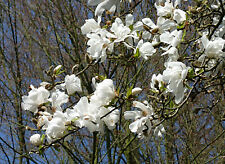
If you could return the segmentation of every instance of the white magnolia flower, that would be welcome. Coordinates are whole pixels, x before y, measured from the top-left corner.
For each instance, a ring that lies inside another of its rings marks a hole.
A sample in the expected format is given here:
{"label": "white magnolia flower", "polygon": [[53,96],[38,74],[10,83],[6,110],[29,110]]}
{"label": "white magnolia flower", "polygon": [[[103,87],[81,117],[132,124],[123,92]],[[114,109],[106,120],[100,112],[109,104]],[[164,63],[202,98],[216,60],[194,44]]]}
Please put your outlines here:
{"label": "white magnolia flower", "polygon": [[179,9],[175,9],[173,13],[173,18],[178,24],[183,23],[186,19],[186,12],[182,11],[184,10]]}
{"label": "white magnolia flower", "polygon": [[31,84],[31,90],[28,94],[28,96],[22,96],[22,101],[23,101],[21,105],[23,110],[28,110],[34,113],[36,113],[38,110],[38,106],[47,102],[48,102],[48,97],[50,96],[50,92],[43,87],[42,86],[38,88],[34,88]]}
{"label": "white magnolia flower", "polygon": [[65,134],[64,132],[66,131],[66,127],[65,125],[67,120],[64,113],[60,112],[61,111],[56,111],[54,114],[54,115],[51,121],[49,121],[48,126],[46,130],[47,139],[50,144],[51,142],[64,136]]}
{"label": "white magnolia flower", "polygon": [[125,119],[130,119],[135,121],[129,125],[129,129],[134,133],[139,133],[137,134],[141,137],[143,134],[145,130],[150,131],[152,125],[151,124],[150,119],[152,118],[153,110],[151,106],[147,105],[144,104],[137,101],[134,101],[133,104],[133,106],[138,108],[142,110],[140,111],[126,111],[124,114]]}
{"label": "white magnolia flower", "polygon": [[150,18],[143,18],[142,21],[144,24],[153,29],[155,29],[159,27],[156,25],[155,24]]}
{"label": "white magnolia flower", "polygon": [[101,82],[97,84],[96,85],[96,89],[93,95],[91,96],[90,101],[91,103],[96,105],[97,106],[101,106],[108,105],[111,101],[116,95],[113,83],[114,82],[110,79],[106,79]]}
{"label": "white magnolia flower", "polygon": [[116,18],[115,22],[112,24],[112,28],[110,30],[114,33],[107,37],[111,38],[116,39],[112,42],[116,43],[121,42],[129,49],[134,49],[134,47],[133,47],[139,40],[139,35],[142,28],[143,30],[143,23],[139,21],[134,24],[134,19],[133,15],[130,14],[126,15],[125,24],[127,25],[124,25],[120,18]]}
{"label": "white magnolia flower", "polygon": [[48,112],[44,112],[40,111],[39,112],[38,111],[39,115],[37,123],[37,127],[40,129],[41,127],[43,130],[47,130],[46,129],[48,126],[49,121],[51,120],[53,116],[49,113]]}
{"label": "white magnolia flower", "polygon": [[144,29],[143,26],[143,22],[139,21],[135,22],[137,23],[134,23],[133,27],[133,31],[142,31]]}
{"label": "white magnolia flower", "polygon": [[167,61],[168,62],[177,61],[179,57],[178,51],[176,47],[166,47],[170,49],[166,50],[167,51],[163,53],[162,56],[167,54],[169,57]]}
{"label": "white magnolia flower", "polygon": [[126,120],[135,120],[139,119],[142,115],[142,112],[140,111],[134,110],[136,111],[126,111],[124,112],[124,116]]}
{"label": "white magnolia flower", "polygon": [[205,50],[205,55],[209,58],[216,58],[223,57],[225,56],[225,52],[222,51],[223,48],[225,43],[225,40],[219,37],[214,38],[214,40],[213,41],[209,41],[207,37],[205,36],[207,35],[203,35],[201,39],[202,42]]}
{"label": "white magnolia flower", "polygon": [[87,51],[91,57],[97,61],[99,60],[97,59],[101,59],[101,62],[105,61],[107,56],[106,52],[108,49],[110,53],[111,52],[113,51],[113,45],[110,40],[105,36],[110,34],[105,30],[102,30],[97,33],[86,34],[89,39],[89,42],[88,40],[87,45],[90,47],[87,50]]}
{"label": "white magnolia flower", "polygon": [[101,20],[101,17],[103,13],[105,10],[110,12],[112,13],[116,12],[115,11],[117,7],[117,10],[119,10],[120,0],[88,0],[88,4],[92,6],[96,6],[97,4],[97,6],[95,10],[95,16],[98,16],[98,22],[102,21]]}
{"label": "white magnolia flower", "polygon": [[173,12],[174,8],[173,4],[168,0],[167,0],[163,6],[159,4],[158,6],[156,2],[155,5],[155,6],[157,10],[157,15],[161,17],[163,16],[167,16],[170,15],[171,16]]}
{"label": "white magnolia flower", "polygon": [[98,114],[99,109],[98,108],[95,104],[90,104],[88,101],[87,97],[82,97],[79,101],[74,107],[73,109],[69,109],[67,112],[68,118],[69,121],[73,120],[76,126],[80,127],[80,128],[84,127],[88,128],[88,129],[90,132],[99,131],[99,125],[100,117]]}
{"label": "white magnolia flower", "polygon": [[126,27],[130,27],[128,26],[133,25],[134,21],[134,18],[132,14],[128,14],[127,16],[126,14],[126,20],[125,18],[126,26]]}
{"label": "white magnolia flower", "polygon": [[150,83],[151,88],[155,90],[155,91],[159,91],[162,86],[162,83],[164,83],[163,80],[163,76],[160,74],[157,75],[157,77],[154,73],[151,80],[151,85]]}
{"label": "white magnolia flower", "polygon": [[[92,6],[97,6],[95,10],[95,15],[98,16],[98,21],[102,20],[101,19],[101,17],[104,11],[108,11],[112,13],[114,13],[116,10],[116,8],[119,13],[120,9],[120,1],[122,0],[88,0],[88,4]],[[130,2],[131,4],[131,0],[127,0]]]}
{"label": "white magnolia flower", "polygon": [[139,108],[141,110],[130,111],[126,111],[124,114],[125,119],[128,120],[135,120],[129,125],[129,129],[134,133],[137,133],[139,138],[141,138],[150,137],[153,132],[156,137],[162,137],[162,133],[166,132],[162,124],[161,124],[158,126],[154,127],[155,124],[156,126],[159,122],[159,120],[154,120],[153,117],[154,112],[152,106],[147,103],[149,102],[145,101],[145,104],[137,101],[134,101],[133,103],[133,107]]}
{"label": "white magnolia flower", "polygon": [[154,33],[155,31],[161,34],[165,32],[166,30],[170,30],[175,29],[177,25],[176,24],[174,21],[167,19],[166,19],[162,17],[158,17],[157,22],[157,24],[153,23],[153,21],[149,18],[144,18],[143,17],[142,22],[153,30],[150,31]]}
{"label": "white magnolia flower", "polygon": [[[176,23],[174,21],[167,19],[166,19],[162,17],[158,17],[157,22],[157,24],[152,23],[154,22],[149,18],[146,18],[142,19],[142,21],[144,25],[145,29],[142,33],[142,37],[144,40],[148,40],[151,39],[152,38],[152,46],[153,45],[158,45],[160,43],[159,38],[160,35],[158,34],[162,34],[168,30],[175,30],[177,27]],[[153,35],[153,39],[152,37],[152,33]]]}
{"label": "white magnolia flower", "polygon": [[[114,37],[112,37],[116,39],[114,41],[115,43],[123,41],[128,37],[129,37],[129,35],[131,31],[129,27],[125,26],[124,25],[121,19],[120,18],[116,18],[114,23],[113,23],[111,28],[110,30],[114,33]],[[130,22],[131,24],[133,20],[132,20],[131,16],[128,16],[126,20],[127,21],[126,24],[129,25],[130,25]]]}
{"label": "white magnolia flower", "polygon": [[162,134],[166,132],[164,126],[161,124],[155,128],[154,131],[154,135],[161,138],[162,136]]}
{"label": "white magnolia flower", "polygon": [[76,92],[77,90],[77,92],[81,92],[82,90],[81,86],[81,82],[80,79],[73,74],[74,75],[66,75],[65,80],[65,86],[68,94],[70,95]]}
{"label": "white magnolia flower", "polygon": [[52,103],[52,107],[56,110],[62,111],[61,106],[62,104],[67,103],[69,99],[68,100],[69,96],[68,95],[63,92],[62,92],[59,90],[54,90],[56,91],[52,92],[51,96],[48,100]]}
{"label": "white magnolia flower", "polygon": [[139,49],[140,56],[142,56],[146,61],[148,58],[148,57],[153,55],[156,51],[150,42],[147,42],[143,43],[143,40],[140,40],[138,43],[138,44],[134,53],[136,53],[137,49]]}
{"label": "white magnolia flower", "polygon": [[134,24],[134,19],[133,15],[129,14],[126,17],[126,27],[129,27],[131,30],[129,34],[124,43],[127,47],[129,49],[134,49],[134,47],[133,46],[137,44],[139,40],[140,34],[142,31],[142,38],[146,38],[147,37],[149,39],[151,35],[149,32],[145,31],[143,32],[143,23],[140,21],[139,21],[135,23]]}
{"label": "white magnolia flower", "polygon": [[157,15],[161,17],[165,16],[169,16],[171,17],[179,24],[186,20],[186,14],[183,10],[179,9],[176,9],[176,6],[180,4],[180,0],[177,1],[176,0],[174,6],[173,3],[169,1],[171,0],[167,0],[164,5],[159,4],[158,6],[156,2],[155,5],[155,6],[157,10]]}
{"label": "white magnolia flower", "polygon": [[35,134],[31,136],[30,139],[31,144],[36,145],[34,146],[38,146],[42,144],[40,134]]}
{"label": "white magnolia flower", "polygon": [[[99,111],[99,116],[104,118],[100,119],[105,123],[109,130],[113,130],[115,128],[116,124],[119,120],[119,110],[117,109],[115,109],[111,107],[105,108],[106,107],[101,107]],[[104,116],[106,117],[103,117]]]}
{"label": "white magnolia flower", "polygon": [[81,28],[82,34],[85,34],[83,35],[93,32],[98,32],[96,31],[101,30],[101,28],[97,22],[93,19],[88,19],[88,21],[87,19],[85,23]]}
{"label": "white magnolia flower", "polygon": [[166,43],[173,47],[177,47],[177,45],[181,42],[182,38],[182,31],[175,30],[171,32],[169,32],[167,31],[160,35],[160,41],[164,43]]}
{"label": "white magnolia flower", "polygon": [[168,62],[164,65],[166,66],[166,70],[163,73],[163,81],[167,83],[168,84],[167,88],[169,92],[172,92],[175,96],[175,103],[177,103],[177,104],[181,102],[184,96],[184,92],[185,90],[183,86],[183,82],[187,75],[188,71],[189,68],[184,64],[181,62]]}

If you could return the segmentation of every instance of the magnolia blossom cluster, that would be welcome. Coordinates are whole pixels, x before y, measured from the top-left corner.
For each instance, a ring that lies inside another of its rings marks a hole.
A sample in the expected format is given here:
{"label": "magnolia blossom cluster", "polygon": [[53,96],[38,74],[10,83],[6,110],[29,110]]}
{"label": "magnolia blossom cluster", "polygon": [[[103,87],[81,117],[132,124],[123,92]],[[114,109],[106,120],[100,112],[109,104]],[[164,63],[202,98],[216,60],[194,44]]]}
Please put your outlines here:
{"label": "magnolia blossom cluster", "polygon": [[[160,43],[164,43],[166,47],[159,47],[166,52],[161,55],[169,54],[169,61],[175,61],[179,58],[177,47],[182,39],[182,30],[177,29],[178,26],[183,24],[186,20],[186,12],[180,9],[177,9],[178,2],[177,0],[174,4],[168,0],[167,0],[164,5],[160,4],[159,5],[155,4],[157,11],[158,18],[156,24],[149,18],[144,18],[140,21],[134,22],[134,16],[130,14],[126,15],[125,24],[120,18],[116,18],[113,23],[109,22],[106,26],[101,27],[101,21],[96,22],[94,19],[90,19],[86,20],[86,22],[81,28],[82,33],[86,35],[89,39],[87,43],[88,47],[87,51],[91,57],[97,61],[101,58],[101,62],[105,61],[108,54],[112,53],[114,49],[118,44],[122,44],[129,49],[133,50],[133,54],[137,54],[147,60],[151,56],[156,53],[157,49],[155,47]],[[98,5],[95,12],[102,16],[102,12],[106,10],[115,11],[117,5],[118,8],[119,1],[114,1],[106,0],[104,1],[89,1],[89,4],[94,5]],[[102,11],[99,14],[99,10]]]}
{"label": "magnolia blossom cluster", "polygon": [[[149,18],[144,18],[140,21],[135,22],[134,16],[130,14],[126,15],[125,19],[125,23],[118,17],[112,22],[108,22],[105,26],[101,26],[101,16],[104,11],[108,10],[111,12],[115,12],[116,6],[119,11],[119,0],[117,1],[104,0],[99,2],[90,0],[88,1],[90,5],[97,5],[95,12],[96,16],[98,16],[98,23],[93,19],[88,19],[81,28],[82,33],[87,36],[88,40],[87,44],[88,46],[87,53],[94,59],[104,62],[107,58],[107,54],[116,54],[115,48],[119,45],[125,46],[128,49],[133,51],[133,55],[137,57],[141,57],[146,60],[157,52],[157,46],[161,43],[163,43],[160,49],[165,52],[161,55],[168,55],[168,59],[165,65],[166,69],[163,73],[163,75],[159,74],[159,76],[153,75],[151,86],[154,90],[159,90],[162,86],[167,85],[167,90],[165,91],[174,93],[176,103],[180,103],[184,96],[185,89],[183,83],[187,75],[188,69],[185,64],[177,61],[179,57],[177,46],[182,42],[183,30],[176,28],[185,23],[186,19],[186,12],[177,8],[179,4],[179,1],[171,2],[168,0],[164,3],[154,3],[157,10],[158,19],[156,23]],[[135,101],[133,105],[142,111],[126,111],[124,115],[126,119],[132,120],[134,121],[129,127],[132,132],[137,133],[139,137],[149,136],[153,131],[156,136],[162,136],[162,134],[165,130],[161,124],[156,126],[159,120],[153,118],[154,113],[152,107],[147,104],[143,104],[139,102]]]}
{"label": "magnolia blossom cluster", "polygon": [[46,87],[51,84],[44,82],[42,82],[40,88],[35,88],[32,84],[30,87],[30,91],[27,96],[23,96],[22,99],[23,101],[21,105],[24,110],[28,110],[36,114],[39,110],[39,108],[43,105],[51,103],[51,107],[52,111],[62,111],[61,107],[63,104],[68,102],[69,95],[74,93],[76,92],[80,92],[82,91],[80,79],[74,75],[67,75],[65,78],[65,83],[59,84],[61,85],[56,85],[51,91],[47,90]]}
{"label": "magnolia blossom cluster", "polygon": [[[187,16],[185,11],[178,9],[179,1],[171,2],[168,0],[164,3],[155,4],[157,11],[158,18],[156,24],[149,18],[144,18],[140,21],[134,22],[134,16],[130,14],[127,15],[125,19],[125,25],[120,18],[116,18],[113,23],[105,28],[100,26],[100,22],[97,23],[94,19],[85,20],[87,21],[81,28],[82,33],[86,35],[89,39],[87,43],[88,47],[87,51],[92,58],[97,60],[101,58],[101,62],[105,61],[107,57],[107,54],[112,53],[115,47],[119,44],[123,44],[128,49],[133,50],[134,56],[140,56],[147,60],[151,56],[153,55],[160,49],[164,52],[160,55],[168,55],[167,63],[166,61],[165,65],[166,69],[163,73],[163,75],[159,74],[159,76],[153,75],[151,86],[154,90],[158,91],[162,84],[167,85],[166,92],[170,92],[174,94],[176,103],[180,103],[184,97],[185,87],[182,85],[187,75],[189,67],[188,67],[183,63],[178,61],[179,56],[177,47],[179,46],[182,40],[183,33],[182,29],[177,28],[184,24]],[[156,48],[160,43],[164,43],[160,47],[160,48]],[[105,0],[104,3],[108,3]]]}
{"label": "magnolia blossom cluster", "polygon": [[[179,61],[179,53],[178,48],[184,37],[183,28],[185,25],[188,17],[185,11],[179,9],[180,0],[171,1],[169,0],[156,2],[155,5],[158,17],[156,22],[149,18],[144,18],[140,21],[135,21],[134,15],[128,14],[125,18],[125,23],[119,16],[112,21],[108,21],[106,25],[101,25],[101,17],[104,11],[109,11],[113,13],[117,10],[119,13],[120,0],[111,1],[109,0],[95,1],[89,0],[89,5],[97,6],[95,11],[95,15],[98,16],[98,23],[93,19],[88,19],[84,25],[81,28],[82,33],[87,36],[88,40],[87,44],[88,46],[87,52],[92,58],[103,62],[107,59],[107,55],[121,53],[113,49],[115,49],[121,45],[133,51],[133,57],[141,57],[146,60],[153,55],[157,53],[157,50],[161,50],[164,52],[160,55],[168,55],[168,60],[164,63],[165,69],[162,74],[153,74],[151,81],[151,88],[156,92],[163,92],[163,94],[172,93],[175,97],[175,103],[177,104],[181,103],[187,90],[185,82],[190,67]],[[133,106],[138,108],[141,110],[130,111],[126,111],[124,115],[126,119],[135,121],[128,126],[132,132],[137,133],[140,138],[151,133],[153,129],[155,134],[159,136],[165,131],[162,125],[155,126],[159,120],[153,120],[154,111],[148,103],[145,104],[135,101]],[[208,65],[214,66],[217,62],[218,59],[224,62],[225,53],[223,51],[225,40],[221,38],[224,34],[224,18],[210,41],[204,32],[199,41],[201,42],[203,53],[198,60],[203,63],[206,58],[209,60]],[[215,16],[214,22],[215,26],[219,21]],[[213,8],[219,8],[219,5],[214,5]],[[157,48],[159,44],[161,46]]]}
{"label": "magnolia blossom cluster", "polygon": [[[123,0],[88,0],[88,5],[93,6],[97,6],[95,10],[95,15],[99,20],[92,19],[88,19],[81,28],[82,33],[88,38],[87,45],[88,45],[87,52],[93,60],[103,62],[106,60],[108,55],[116,55],[118,58],[121,52],[116,48],[121,47],[126,48],[132,54],[124,54],[138,58],[140,57],[147,61],[152,56],[158,54],[167,56],[166,62],[164,63],[165,69],[162,74],[153,74],[150,84],[151,88],[157,93],[164,94],[173,93],[176,105],[181,103],[184,98],[187,88],[185,84],[190,67],[180,61],[178,48],[183,40],[185,35],[183,32],[188,17],[185,11],[179,9],[180,0],[176,0],[172,2],[169,0],[162,1],[160,0],[154,4],[158,17],[155,23],[151,18],[144,18],[135,22],[135,17],[131,14],[126,15],[124,20],[118,17],[114,17],[105,24],[101,23],[103,14],[106,10],[108,14],[112,14],[116,11],[120,12],[120,5]],[[94,93],[89,96],[82,96],[74,106],[68,106],[70,97],[76,92],[82,92],[81,83],[80,79],[74,75],[66,75],[64,83],[58,84],[52,87],[49,83],[43,82],[40,87],[36,88],[31,85],[31,89],[27,96],[23,96],[22,108],[34,113],[37,120],[37,127],[44,129],[49,143],[68,134],[69,130],[76,128],[86,128],[91,132],[99,132],[104,133],[105,126],[110,130],[114,129],[121,116],[120,115],[121,111],[112,106],[112,101],[116,96],[114,85],[112,79],[106,79],[99,83],[95,83],[93,78]],[[138,101],[133,101],[133,108],[124,112],[124,119],[133,121],[129,126],[130,131],[137,134],[139,138],[147,138],[153,135],[161,137],[165,130],[163,126],[160,122],[160,116],[156,115],[152,106],[146,100],[142,103]],[[200,47],[201,55],[197,56],[197,60],[203,64],[207,58],[208,66],[213,67],[219,59],[223,64],[225,56],[224,50],[225,40],[221,38],[224,36],[225,31],[224,24],[224,18],[218,28],[209,40],[207,36],[208,34],[205,30],[198,41]],[[29,139],[36,146],[42,143],[40,135],[36,134]],[[142,90],[141,88],[134,88],[131,93],[135,95],[139,94]],[[219,21],[216,16],[212,23],[216,26]],[[218,10],[218,4],[211,7]],[[127,1],[131,4],[131,0]]]}
{"label": "magnolia blossom cluster", "polygon": [[[49,143],[61,138],[68,134],[69,130],[86,127],[90,132],[94,132],[98,131],[103,134],[106,126],[110,130],[114,129],[120,117],[120,111],[110,105],[112,99],[116,97],[116,93],[112,79],[106,79],[99,83],[95,83],[93,79],[93,85],[95,89],[94,93],[88,97],[81,97],[77,104],[71,107],[67,105],[70,96],[76,92],[80,92],[82,91],[80,79],[74,75],[67,75],[64,83],[57,85],[52,89],[48,90],[48,83],[42,82],[40,87],[36,88],[32,86],[30,91],[26,97],[26,95],[22,97],[22,108],[31,112],[34,113],[37,120],[37,127],[45,131],[46,136]],[[145,102],[145,104],[134,100],[133,106],[138,108],[142,111],[126,111],[124,114],[126,120],[130,119],[134,121],[129,127],[131,131],[138,134],[139,138],[146,138],[152,134],[161,137],[163,132],[165,131],[162,125],[156,125],[159,121],[153,118],[154,112],[152,107]],[[44,143],[39,134],[35,134],[30,137],[30,141],[33,145],[37,146]],[[135,88],[131,90],[133,96],[138,95],[143,90],[140,88]],[[65,139],[69,139],[68,135]]]}
{"label": "magnolia blossom cluster", "polygon": [[119,110],[114,108],[110,106],[108,106],[111,101],[116,95],[113,83],[114,82],[110,79],[106,79],[100,83],[96,84],[96,89],[92,96],[91,95],[89,101],[87,97],[82,97],[79,101],[73,108],[74,109],[68,109],[66,112],[68,120],[72,122],[74,125],[80,127],[78,128],[87,127],[90,132],[99,131],[103,133],[104,131],[104,125],[106,125],[110,130],[114,129],[119,119]]}
{"label": "magnolia blossom cluster", "polygon": [[[224,37],[225,31],[225,16],[220,20],[219,20],[220,15],[215,15],[213,18],[213,25],[217,27],[214,32],[212,36],[210,41],[207,36],[209,33],[207,30],[203,31],[203,35],[202,36],[197,42],[200,43],[200,51],[202,51],[203,49],[204,52],[198,59],[199,62],[202,63],[201,67],[205,62],[207,60],[206,66],[209,70],[218,64],[216,71],[217,72],[220,70],[224,69],[223,65],[225,64],[225,52],[223,51],[225,43]],[[220,1],[216,1],[212,3],[211,8],[214,10],[218,10],[222,13],[224,12],[221,7],[221,5],[224,5],[224,0],[222,0],[223,3],[220,3]],[[201,69],[196,69],[196,73],[197,72]],[[218,63],[219,60],[219,65]]]}
{"label": "magnolia blossom cluster", "polygon": [[[68,107],[69,96],[76,92],[80,92],[82,91],[80,79],[74,75],[66,75],[64,83],[57,85],[51,90],[47,89],[49,84],[45,82],[42,82],[40,87],[36,88],[31,85],[31,89],[27,96],[22,96],[22,109],[30,111],[34,113],[37,120],[37,127],[44,129],[49,143],[57,139],[62,137],[68,133],[68,128],[72,128],[79,127],[79,128],[86,127],[91,132],[97,131],[104,132],[104,126],[106,126],[111,130],[115,128],[115,126],[119,119],[119,110],[108,105],[116,95],[113,83],[113,81],[109,79],[106,79],[99,83],[95,84],[96,88],[94,94],[89,98],[85,97],[81,97],[79,101],[76,105],[72,107]],[[41,144],[40,139],[40,135],[36,134],[30,138],[31,143],[37,146],[37,145]]]}

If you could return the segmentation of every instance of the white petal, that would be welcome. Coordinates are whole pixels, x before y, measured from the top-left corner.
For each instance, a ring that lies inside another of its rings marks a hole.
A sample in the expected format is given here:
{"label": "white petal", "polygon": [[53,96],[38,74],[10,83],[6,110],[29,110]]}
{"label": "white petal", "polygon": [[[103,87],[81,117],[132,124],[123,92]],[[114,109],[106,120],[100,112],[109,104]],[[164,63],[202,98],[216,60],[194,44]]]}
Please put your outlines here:
{"label": "white petal", "polygon": [[184,12],[184,11],[179,9],[175,9],[174,12],[173,19],[176,20],[177,23],[179,24],[185,21],[186,19],[186,12]]}
{"label": "white petal", "polygon": [[135,121],[129,125],[129,130],[130,128],[131,132],[136,133],[138,129],[141,125],[141,121],[139,120],[137,120]]}
{"label": "white petal", "polygon": [[134,20],[134,18],[132,14],[128,14],[127,16],[126,14],[126,26],[128,27],[133,24]]}
{"label": "white petal", "polygon": [[82,90],[81,86],[81,82],[80,79],[73,74],[74,75],[67,75],[65,78],[65,83],[68,94],[70,95],[77,91],[77,92],[81,92]]}
{"label": "white petal", "polygon": [[157,28],[157,27],[150,18],[144,18],[143,20],[142,18],[142,21],[145,25],[150,26],[148,27],[155,29],[153,28]]}
{"label": "white petal", "polygon": [[141,112],[139,111],[125,111],[124,114],[125,119],[128,120],[135,120],[141,117]]}
{"label": "white petal", "polygon": [[88,19],[88,21],[87,19],[85,23],[81,28],[82,34],[85,34],[96,31],[96,30],[100,29],[100,27],[97,22],[93,19]]}

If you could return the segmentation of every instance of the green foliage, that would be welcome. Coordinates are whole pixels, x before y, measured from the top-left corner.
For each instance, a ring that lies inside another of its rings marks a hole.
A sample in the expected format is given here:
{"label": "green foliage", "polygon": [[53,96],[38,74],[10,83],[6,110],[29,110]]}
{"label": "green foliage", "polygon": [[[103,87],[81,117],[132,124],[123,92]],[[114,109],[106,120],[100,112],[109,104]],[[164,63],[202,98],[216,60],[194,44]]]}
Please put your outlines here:
{"label": "green foliage", "polygon": [[129,86],[131,87],[127,87],[126,99],[127,98],[129,98],[132,94],[133,85]]}
{"label": "green foliage", "polygon": [[39,149],[39,154],[42,155],[43,154],[45,149],[44,150],[44,145],[42,144],[40,145],[38,151]]}
{"label": "green foliage", "polygon": [[130,30],[133,30],[133,25],[131,25],[129,26]]}
{"label": "green foliage", "polygon": [[46,134],[42,134],[41,139],[41,143],[43,144],[44,143],[45,135]]}
{"label": "green foliage", "polygon": [[134,55],[135,58],[139,58],[140,56],[139,47],[138,49],[137,47],[136,52]]}
{"label": "green foliage", "polygon": [[193,79],[195,75],[194,69],[192,68],[191,67],[188,71],[187,78],[189,79]]}

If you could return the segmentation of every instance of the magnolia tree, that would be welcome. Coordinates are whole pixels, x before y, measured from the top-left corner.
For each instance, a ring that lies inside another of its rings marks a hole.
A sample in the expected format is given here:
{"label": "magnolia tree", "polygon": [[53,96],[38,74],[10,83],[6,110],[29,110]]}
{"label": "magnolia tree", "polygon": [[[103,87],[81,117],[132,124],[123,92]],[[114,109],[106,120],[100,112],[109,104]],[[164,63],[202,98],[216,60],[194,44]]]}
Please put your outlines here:
{"label": "magnolia tree", "polygon": [[[161,146],[169,140],[168,135],[171,127],[169,122],[176,119],[183,111],[190,104],[200,95],[206,99],[205,104],[210,108],[224,102],[224,87],[225,81],[224,76],[225,54],[224,50],[225,40],[225,16],[224,1],[220,0],[212,2],[204,1],[197,1],[197,5],[191,6],[186,6],[187,1],[166,1],[160,0],[152,3],[152,16],[139,13],[143,1],[121,0],[89,0],[84,3],[87,8],[94,9],[95,16],[90,16],[80,28],[82,34],[86,40],[86,52],[69,72],[63,65],[52,66],[45,72],[48,77],[37,86],[30,84],[29,92],[22,96],[21,108],[27,113],[32,113],[34,125],[26,125],[26,131],[32,130],[29,141],[33,145],[29,152],[29,157],[35,154],[42,155],[51,148],[60,151],[61,147],[65,149],[69,156],[69,160],[75,163],[125,163],[162,162],[166,159],[168,164],[171,157],[179,162],[179,156],[186,156],[189,163],[196,162],[201,153],[214,142],[208,143],[204,147],[192,152],[190,147],[190,154],[181,154],[168,156],[160,155],[158,160],[151,160],[154,152],[150,151],[149,146],[156,147],[155,154],[170,151],[167,147]],[[69,145],[74,142],[83,153],[77,154]],[[212,160],[224,154],[224,149],[213,157]],[[218,140],[224,133],[224,129],[217,133]],[[221,114],[220,122],[221,126],[224,118]],[[172,125],[178,129],[183,125]],[[81,134],[88,137],[80,138]],[[220,110],[224,111],[223,105]],[[211,158],[207,157],[204,162]],[[195,104],[200,103],[200,99]]]}

